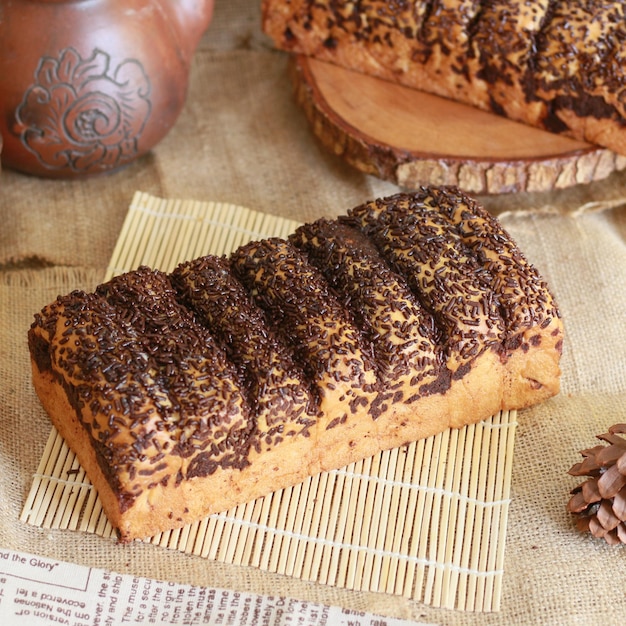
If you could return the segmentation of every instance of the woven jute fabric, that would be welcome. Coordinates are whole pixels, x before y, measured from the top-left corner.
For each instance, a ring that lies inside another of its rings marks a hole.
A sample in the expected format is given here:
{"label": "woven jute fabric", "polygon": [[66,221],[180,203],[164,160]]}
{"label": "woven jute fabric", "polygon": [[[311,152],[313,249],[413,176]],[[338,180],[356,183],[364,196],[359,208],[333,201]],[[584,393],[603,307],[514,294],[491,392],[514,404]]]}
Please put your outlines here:
{"label": "woven jute fabric", "polygon": [[19,516],[51,428],[32,388],[26,334],[35,312],[59,295],[76,288],[91,289],[101,280],[136,189],[161,197],[221,201],[302,221],[339,214],[364,201],[399,191],[394,185],[360,173],[318,145],[292,97],[285,54],[274,51],[260,31],[257,0],[217,1],[214,20],[195,55],[187,104],[174,129],[150,154],[115,174],[81,181],[42,180],[5,170],[0,174],[0,311],[0,500],[0,546],[141,576],[287,596],[398,617],[443,624],[620,624],[626,607],[626,551],[577,532],[566,508],[570,490],[579,482],[566,472],[580,457],[579,450],[596,444],[595,435],[626,419],[626,177],[619,173],[600,183],[551,193],[482,198],[548,281],[560,305],[566,329],[561,394],[542,405],[519,412],[506,549],[504,587],[500,612],[486,615],[436,609],[399,597],[332,588],[245,567],[231,566],[142,543],[121,546],[88,533],[51,531],[20,523]]}

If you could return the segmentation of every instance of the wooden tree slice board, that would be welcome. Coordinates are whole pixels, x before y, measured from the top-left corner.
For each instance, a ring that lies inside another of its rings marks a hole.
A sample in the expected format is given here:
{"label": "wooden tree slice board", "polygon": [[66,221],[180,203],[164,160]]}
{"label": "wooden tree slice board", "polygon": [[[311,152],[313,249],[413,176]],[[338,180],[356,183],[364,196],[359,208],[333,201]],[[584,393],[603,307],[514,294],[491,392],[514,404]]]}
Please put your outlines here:
{"label": "wooden tree slice board", "polygon": [[626,168],[626,158],[603,148],[527,126],[459,103],[304,56],[295,56],[292,60],[291,70],[296,100],[303,109],[314,133],[325,147],[359,170],[393,182],[406,189],[413,189],[425,184],[456,185],[468,192],[479,194],[493,194],[532,191],[548,191],[603,179],[615,171]]}

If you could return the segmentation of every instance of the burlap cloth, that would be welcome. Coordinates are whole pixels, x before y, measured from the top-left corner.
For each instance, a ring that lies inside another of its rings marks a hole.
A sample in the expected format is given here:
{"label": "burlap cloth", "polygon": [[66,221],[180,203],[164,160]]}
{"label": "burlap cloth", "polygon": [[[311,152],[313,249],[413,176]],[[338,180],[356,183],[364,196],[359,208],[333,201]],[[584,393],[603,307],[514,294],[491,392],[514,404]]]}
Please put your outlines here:
{"label": "burlap cloth", "polygon": [[567,332],[563,361],[562,393],[553,400],[519,414],[501,612],[484,615],[434,609],[409,600],[381,594],[351,592],[240,567],[228,566],[147,544],[119,545],[79,532],[47,531],[17,521],[50,429],[30,383],[26,332],[35,312],[59,294],[77,287],[92,288],[102,277],[135,189],[161,197],[223,201],[300,220],[341,213],[362,201],[398,191],[394,185],[360,174],[318,146],[292,97],[285,55],[274,51],[260,32],[258,0],[218,0],[214,19],[195,57],[187,106],[172,132],[151,154],[116,174],[80,182],[40,180],[4,170],[0,176],[0,299],[2,315],[0,351],[0,546],[133,574],[183,582],[282,595],[388,615],[445,624],[621,624],[626,606],[626,547],[610,547],[576,531],[565,508],[569,491],[578,482],[566,472],[579,458],[579,450],[595,444],[595,435],[617,422],[626,422],[626,208],[626,175],[614,175],[605,182],[548,194],[483,198],[551,284],[561,306]]}

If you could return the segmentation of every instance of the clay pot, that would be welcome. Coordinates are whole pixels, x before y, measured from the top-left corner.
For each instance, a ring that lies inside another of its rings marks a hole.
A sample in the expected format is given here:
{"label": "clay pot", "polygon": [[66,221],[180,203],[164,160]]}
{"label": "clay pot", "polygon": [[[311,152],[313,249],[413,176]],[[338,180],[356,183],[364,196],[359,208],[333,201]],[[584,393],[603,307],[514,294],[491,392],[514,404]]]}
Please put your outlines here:
{"label": "clay pot", "polygon": [[4,139],[2,166],[38,176],[66,178],[79,177],[116,170],[146,153],[164,137],[176,121],[185,102],[191,60],[201,37],[211,20],[215,0],[0,0],[0,134]]}

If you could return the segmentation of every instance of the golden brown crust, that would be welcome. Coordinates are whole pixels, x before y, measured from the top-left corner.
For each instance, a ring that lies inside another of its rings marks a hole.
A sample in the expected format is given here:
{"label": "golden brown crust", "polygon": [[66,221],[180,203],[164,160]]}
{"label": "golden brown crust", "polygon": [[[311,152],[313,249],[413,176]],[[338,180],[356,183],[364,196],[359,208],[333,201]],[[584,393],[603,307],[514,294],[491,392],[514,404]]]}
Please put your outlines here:
{"label": "golden brown crust", "polygon": [[29,333],[34,385],[52,421],[78,457],[100,495],[107,516],[123,541],[155,534],[296,483],[320,471],[340,467],[383,450],[484,419],[502,409],[522,408],[558,393],[562,327],[557,308],[546,285],[494,218],[459,190],[425,188],[413,194],[401,194],[363,204],[341,218],[304,225],[287,239],[273,238],[244,245],[227,258],[208,256],[182,264],[170,275],[143,267],[102,284],[92,293],[76,292],[60,297],[37,314]]}
{"label": "golden brown crust", "polygon": [[425,0],[391,3],[380,0],[367,0],[357,3],[339,3],[332,0],[263,0],[263,28],[277,47],[290,52],[312,56],[351,69],[459,101],[535,126],[606,147],[620,154],[626,154],[626,107],[623,96],[626,80],[623,68],[626,46],[623,35],[624,7],[619,3],[600,0],[592,2],[549,0],[530,2],[523,0]]}

